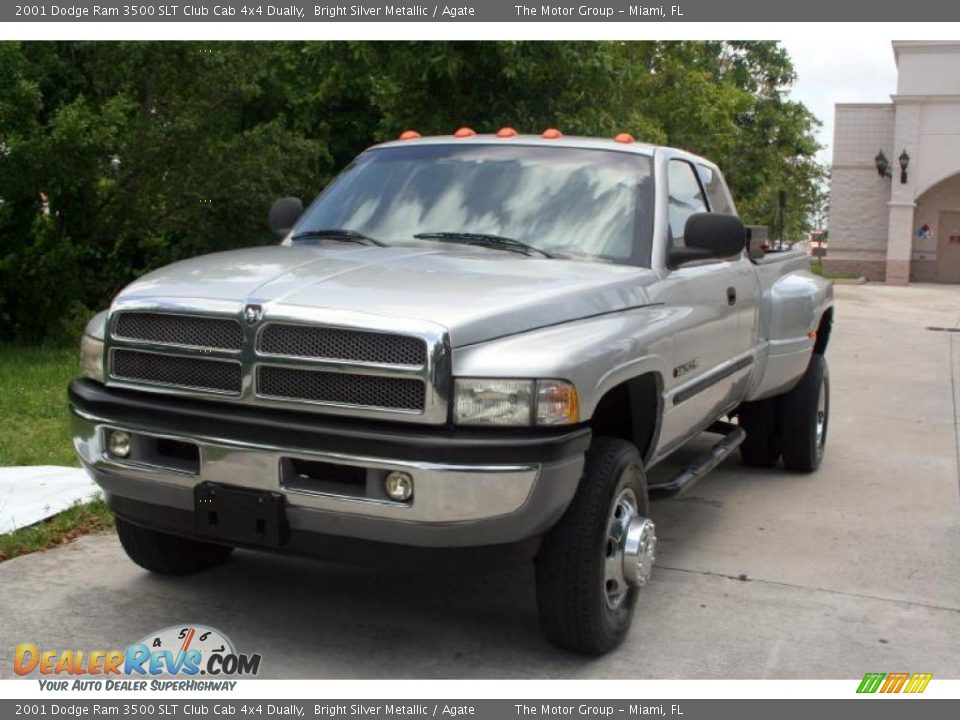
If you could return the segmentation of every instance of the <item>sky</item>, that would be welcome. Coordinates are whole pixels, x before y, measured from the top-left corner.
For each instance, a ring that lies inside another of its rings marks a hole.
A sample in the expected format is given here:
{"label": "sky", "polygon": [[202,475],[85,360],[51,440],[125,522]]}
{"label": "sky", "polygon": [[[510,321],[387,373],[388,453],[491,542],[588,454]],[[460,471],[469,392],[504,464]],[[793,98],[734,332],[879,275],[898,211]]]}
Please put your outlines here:
{"label": "sky", "polygon": [[[889,102],[896,89],[896,66],[890,40],[865,40],[848,42],[805,40],[789,40],[783,42],[795,66],[797,79],[791,92],[792,99],[803,102],[823,124],[818,133],[819,142],[826,147],[819,154],[820,161],[829,164],[832,158],[834,104],[840,102]],[[864,35],[869,31],[863,26]]]}

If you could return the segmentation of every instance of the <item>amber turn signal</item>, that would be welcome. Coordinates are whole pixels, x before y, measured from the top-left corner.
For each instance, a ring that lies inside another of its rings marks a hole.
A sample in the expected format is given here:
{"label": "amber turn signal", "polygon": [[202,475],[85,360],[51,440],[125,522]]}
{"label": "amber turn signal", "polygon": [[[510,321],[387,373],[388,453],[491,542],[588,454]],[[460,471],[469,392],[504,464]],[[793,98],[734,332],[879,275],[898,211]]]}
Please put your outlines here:
{"label": "amber turn signal", "polygon": [[541,425],[553,425],[574,424],[579,421],[579,401],[576,389],[571,383],[561,380],[538,380],[537,385],[536,424]]}

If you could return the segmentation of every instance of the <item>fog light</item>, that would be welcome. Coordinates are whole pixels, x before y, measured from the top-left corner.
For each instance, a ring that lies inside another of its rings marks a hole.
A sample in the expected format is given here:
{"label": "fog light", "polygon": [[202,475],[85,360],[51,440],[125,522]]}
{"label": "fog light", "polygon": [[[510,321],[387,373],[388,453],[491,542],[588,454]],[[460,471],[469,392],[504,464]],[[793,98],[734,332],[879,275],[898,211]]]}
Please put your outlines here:
{"label": "fog light", "polygon": [[108,433],[107,444],[108,453],[112,456],[120,458],[126,458],[130,455],[131,449],[131,439],[129,434],[123,431],[115,430]]}
{"label": "fog light", "polygon": [[392,500],[401,502],[409,500],[413,494],[413,479],[411,475],[405,472],[395,471],[389,473],[385,480],[385,489],[387,494]]}

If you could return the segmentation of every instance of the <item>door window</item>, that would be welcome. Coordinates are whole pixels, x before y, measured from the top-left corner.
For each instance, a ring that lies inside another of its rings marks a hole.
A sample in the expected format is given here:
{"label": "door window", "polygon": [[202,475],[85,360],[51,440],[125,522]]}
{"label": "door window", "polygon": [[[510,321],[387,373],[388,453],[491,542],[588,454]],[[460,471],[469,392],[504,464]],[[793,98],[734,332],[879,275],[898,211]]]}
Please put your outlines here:
{"label": "door window", "polygon": [[683,247],[684,226],[687,220],[692,214],[708,211],[703,191],[692,165],[685,161],[676,159],[670,161],[668,167],[668,197],[670,240],[674,247]]}
{"label": "door window", "polygon": [[712,168],[702,164],[698,164],[701,179],[703,183],[709,203],[712,212],[727,214],[736,214],[727,189],[720,173],[716,171]]}

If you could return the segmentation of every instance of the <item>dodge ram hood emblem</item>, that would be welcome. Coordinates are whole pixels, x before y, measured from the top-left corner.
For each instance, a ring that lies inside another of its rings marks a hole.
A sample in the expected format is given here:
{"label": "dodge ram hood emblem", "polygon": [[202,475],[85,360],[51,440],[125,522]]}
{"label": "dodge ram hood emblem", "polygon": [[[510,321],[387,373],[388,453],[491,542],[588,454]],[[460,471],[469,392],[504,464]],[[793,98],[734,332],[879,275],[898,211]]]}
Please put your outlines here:
{"label": "dodge ram hood emblem", "polygon": [[245,307],[244,312],[244,317],[247,323],[252,325],[258,322],[262,315],[262,308],[260,305],[250,304]]}

